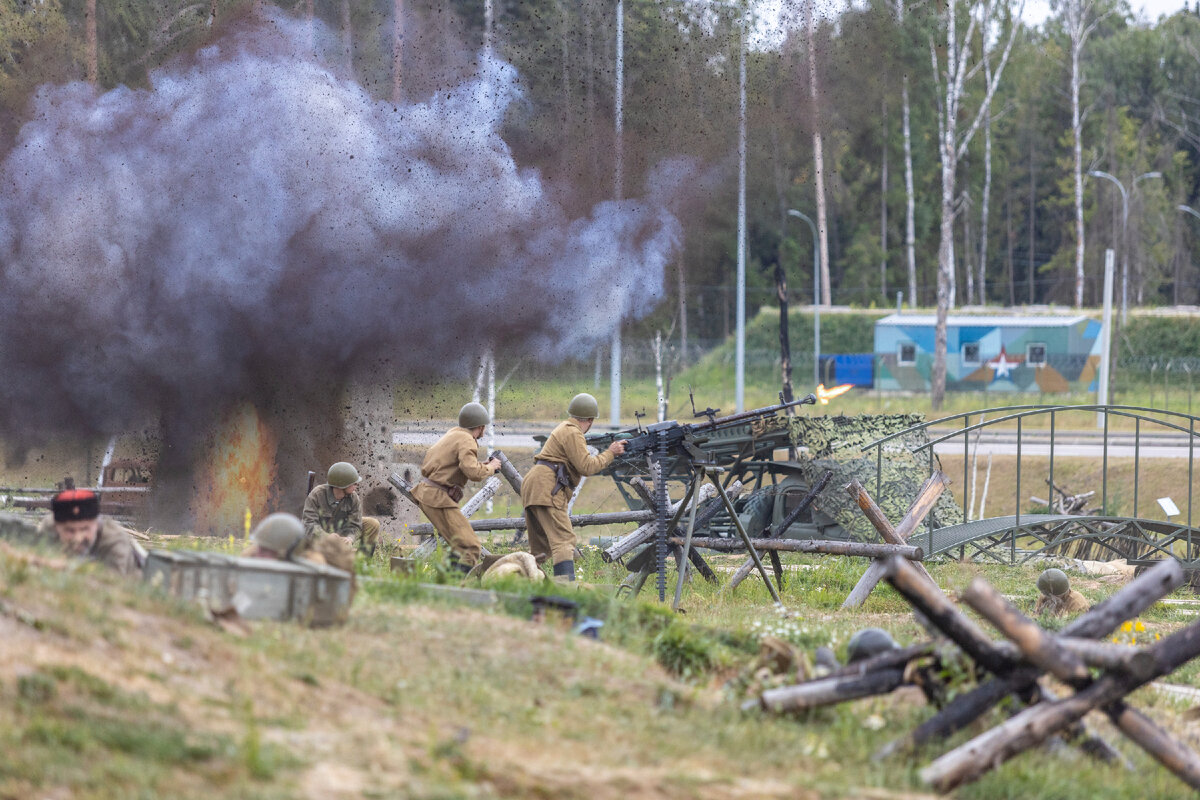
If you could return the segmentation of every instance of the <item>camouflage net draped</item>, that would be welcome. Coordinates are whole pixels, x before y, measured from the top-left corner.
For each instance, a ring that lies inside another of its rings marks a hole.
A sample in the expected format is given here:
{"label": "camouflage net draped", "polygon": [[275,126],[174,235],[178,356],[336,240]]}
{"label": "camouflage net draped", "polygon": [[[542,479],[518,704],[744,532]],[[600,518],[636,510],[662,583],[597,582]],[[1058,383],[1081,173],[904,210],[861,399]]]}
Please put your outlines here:
{"label": "camouflage net draped", "polygon": [[[929,442],[924,429],[895,439],[885,449],[878,490],[876,486],[876,453],[864,454],[860,448],[878,439],[904,431],[925,421],[921,414],[879,415],[804,417],[778,417],[765,421],[764,430],[786,427],[793,445],[807,447],[809,458],[800,461],[801,472],[811,486],[829,469],[836,477],[814,502],[814,508],[834,518],[852,540],[877,543],[879,536],[843,487],[855,478],[867,489],[888,519],[898,521],[902,519],[929,473],[928,455],[914,455],[915,449]],[[944,492],[929,516],[935,529],[963,522],[963,513],[950,492]],[[940,463],[935,454],[933,466],[940,469]]]}

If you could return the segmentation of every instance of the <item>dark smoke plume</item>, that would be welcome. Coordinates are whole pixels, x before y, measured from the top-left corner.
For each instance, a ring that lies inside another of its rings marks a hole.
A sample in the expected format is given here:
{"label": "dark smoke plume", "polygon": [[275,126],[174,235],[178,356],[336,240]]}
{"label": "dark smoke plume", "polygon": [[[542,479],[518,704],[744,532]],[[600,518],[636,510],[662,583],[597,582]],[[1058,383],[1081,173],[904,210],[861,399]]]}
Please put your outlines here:
{"label": "dark smoke plume", "polygon": [[[277,12],[265,12],[253,24],[151,75],[149,90],[119,88],[98,95],[85,83],[41,87],[15,147],[0,165],[0,414],[7,442],[36,441],[52,430],[91,435],[119,432],[163,412],[172,418],[168,438],[239,399],[269,399],[302,408],[305,399],[356,378],[385,353],[397,375],[457,365],[492,337],[545,360],[583,354],[609,335],[614,319],[645,315],[661,298],[663,269],[681,239],[680,225],[667,207],[684,167],[674,162],[657,171],[644,199],[597,204],[586,218],[569,219],[535,170],[520,168],[499,132],[507,108],[520,94],[513,67],[481,54],[476,76],[425,101],[401,106],[379,101],[310,57],[312,29]],[[490,315],[503,320],[490,334],[485,328]]]}

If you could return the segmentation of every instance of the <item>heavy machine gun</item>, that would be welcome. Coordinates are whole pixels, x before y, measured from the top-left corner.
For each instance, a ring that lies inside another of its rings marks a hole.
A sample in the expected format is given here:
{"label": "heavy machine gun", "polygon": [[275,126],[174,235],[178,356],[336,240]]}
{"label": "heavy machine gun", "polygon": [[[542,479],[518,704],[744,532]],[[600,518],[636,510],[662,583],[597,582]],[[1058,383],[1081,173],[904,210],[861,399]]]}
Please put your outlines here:
{"label": "heavy machine gun", "polygon": [[817,396],[811,393],[799,400],[784,402],[782,396],[779,404],[718,417],[719,409],[707,408],[696,413],[693,398],[693,411],[696,418],[705,417],[708,421],[682,424],[674,420],[613,432],[587,435],[588,443],[601,451],[614,441],[625,441],[625,452],[621,460],[640,459],[648,454],[661,456],[678,455],[695,464],[715,465],[710,456],[701,446],[714,434],[720,431],[774,416],[778,413],[797,406],[816,403]]}
{"label": "heavy machine gun", "polygon": [[[666,562],[669,532],[678,521],[688,501],[703,480],[705,469],[719,467],[711,454],[705,452],[703,445],[713,436],[724,430],[766,419],[795,406],[817,403],[816,394],[810,394],[800,400],[785,402],[782,394],[779,404],[720,417],[718,409],[707,408],[697,413],[692,399],[693,415],[707,421],[683,424],[676,421],[665,421],[647,426],[588,437],[589,443],[598,449],[605,448],[614,441],[624,441],[625,453],[616,461],[632,467],[640,462],[649,466],[653,483],[652,506],[656,510],[654,548],[658,593],[661,600],[665,598]],[[680,466],[689,484],[685,497],[676,513],[671,515],[667,484],[668,479]],[[732,505],[719,486],[718,491],[732,514]]]}

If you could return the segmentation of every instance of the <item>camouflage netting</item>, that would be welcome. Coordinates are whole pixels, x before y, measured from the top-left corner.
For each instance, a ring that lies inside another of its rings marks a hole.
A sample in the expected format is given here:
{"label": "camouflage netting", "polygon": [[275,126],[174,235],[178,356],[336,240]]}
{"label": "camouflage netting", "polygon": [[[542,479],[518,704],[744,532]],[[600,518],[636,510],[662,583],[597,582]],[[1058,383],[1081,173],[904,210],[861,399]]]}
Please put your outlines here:
{"label": "camouflage netting", "polygon": [[[834,478],[814,503],[816,508],[835,519],[853,540],[878,543],[879,535],[844,488],[854,478],[861,483],[893,524],[899,524],[929,473],[929,461],[925,452],[914,455],[915,450],[929,441],[924,430],[891,440],[884,454],[878,490],[876,486],[877,461],[875,452],[863,453],[862,447],[880,438],[904,431],[925,421],[920,414],[875,415],[776,418],[767,422],[789,426],[792,443],[808,448],[809,459],[800,461],[802,472],[811,485],[828,470],[834,470]],[[963,522],[963,512],[950,492],[943,492],[930,516],[936,529]],[[933,468],[940,468],[940,461],[934,455]]]}

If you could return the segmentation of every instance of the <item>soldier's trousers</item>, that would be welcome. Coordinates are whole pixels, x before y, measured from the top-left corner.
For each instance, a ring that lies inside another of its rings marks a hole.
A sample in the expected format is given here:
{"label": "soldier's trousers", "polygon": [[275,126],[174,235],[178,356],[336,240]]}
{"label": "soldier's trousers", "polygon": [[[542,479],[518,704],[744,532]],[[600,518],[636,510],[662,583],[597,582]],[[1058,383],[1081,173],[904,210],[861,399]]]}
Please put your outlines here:
{"label": "soldier's trousers", "polygon": [[526,506],[524,510],[531,553],[536,557],[542,554],[549,555],[553,564],[574,560],[575,537],[569,515],[566,510],[548,506]]}
{"label": "soldier's trousers", "polygon": [[365,516],[362,519],[362,532],[361,543],[365,546],[374,549],[378,544],[381,532],[381,525],[378,519],[373,517]]}
{"label": "soldier's trousers", "polygon": [[431,507],[420,503],[420,508],[433,525],[436,530],[448,544],[464,566],[471,567],[479,562],[482,544],[463,512],[457,506],[447,507]]}

